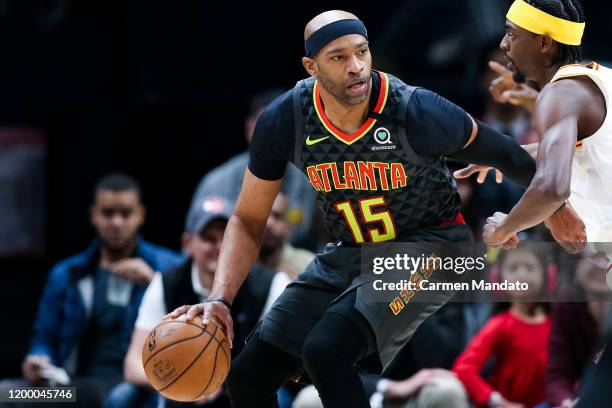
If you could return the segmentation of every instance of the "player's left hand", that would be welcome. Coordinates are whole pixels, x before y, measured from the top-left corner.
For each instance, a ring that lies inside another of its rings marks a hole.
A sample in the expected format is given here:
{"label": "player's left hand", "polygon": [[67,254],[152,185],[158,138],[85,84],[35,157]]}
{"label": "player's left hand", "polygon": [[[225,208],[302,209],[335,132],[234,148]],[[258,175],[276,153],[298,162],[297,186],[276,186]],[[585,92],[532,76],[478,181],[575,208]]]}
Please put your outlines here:
{"label": "player's left hand", "polygon": [[568,202],[563,207],[550,216],[545,222],[545,226],[549,229],[554,239],[564,248],[566,252],[573,254],[581,252],[585,249],[585,245],[587,240],[585,224]]}
{"label": "player's left hand", "polygon": [[508,214],[505,214],[497,211],[493,216],[489,217],[483,229],[483,241],[488,245],[497,248],[502,248],[507,250],[516,248],[520,241],[516,234],[505,234],[500,228]]}
{"label": "player's left hand", "polygon": [[462,169],[455,171],[452,175],[457,179],[465,179],[469,178],[473,174],[478,173],[477,182],[480,184],[484,183],[488,174],[490,170],[495,170],[495,179],[498,184],[502,183],[503,179],[503,173],[499,170],[495,169],[491,167],[480,165],[470,164],[470,165]]}

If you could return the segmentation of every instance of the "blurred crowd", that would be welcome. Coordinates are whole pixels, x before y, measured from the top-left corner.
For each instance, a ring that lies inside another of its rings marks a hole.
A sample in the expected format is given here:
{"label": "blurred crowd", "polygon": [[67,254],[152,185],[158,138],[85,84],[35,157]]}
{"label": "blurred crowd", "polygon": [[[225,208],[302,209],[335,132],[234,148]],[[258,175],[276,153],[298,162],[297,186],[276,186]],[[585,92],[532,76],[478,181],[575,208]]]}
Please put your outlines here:
{"label": "blurred crowd", "polygon": [[[141,361],[142,347],[151,329],[169,312],[181,305],[199,303],[209,295],[226,226],[238,196],[249,155],[245,151],[204,175],[194,193],[181,236],[182,254],[147,241],[140,231],[147,220],[141,185],[129,175],[115,172],[102,177],[92,188],[90,219],[97,235],[84,251],[56,264],[51,270],[40,299],[29,348],[22,365],[22,378],[6,379],[0,383],[1,388],[42,385],[69,385],[78,387],[78,407],[170,407],[181,406],[230,407],[224,389],[190,405],[164,399],[149,386]],[[496,265],[488,270],[490,280],[529,281],[531,293],[508,293],[509,302],[494,303],[467,301],[450,302],[421,325],[413,338],[387,370],[377,377],[363,372],[362,379],[374,407],[434,408],[439,407],[570,407],[576,405],[585,376],[595,369],[605,352],[606,302],[596,299],[609,291],[601,277],[602,267],[596,262],[581,259],[575,263],[573,284],[583,295],[584,301],[551,303],[524,301],[526,295],[554,290],[557,268],[537,247],[526,244],[513,251],[497,253]],[[247,336],[287,285],[297,277],[328,240],[316,208],[315,193],[301,172],[290,165],[268,220],[258,261],[240,290],[232,308],[235,336],[232,358],[238,355]],[[529,103],[536,95],[530,87],[504,87],[505,70],[500,52],[494,47],[483,55],[480,85],[486,99],[480,119],[525,145],[537,141],[531,122]],[[508,212],[523,194],[520,187],[492,172],[485,176],[457,179],[464,215],[477,240],[486,219],[496,211]],[[290,381],[278,391],[280,407],[313,408],[322,406],[315,389],[311,385]],[[245,121],[245,136],[249,142],[257,117],[281,91],[269,90],[254,98]],[[522,241],[552,242],[546,227],[538,227],[521,235]],[[449,162],[450,169],[459,170],[463,166]]]}

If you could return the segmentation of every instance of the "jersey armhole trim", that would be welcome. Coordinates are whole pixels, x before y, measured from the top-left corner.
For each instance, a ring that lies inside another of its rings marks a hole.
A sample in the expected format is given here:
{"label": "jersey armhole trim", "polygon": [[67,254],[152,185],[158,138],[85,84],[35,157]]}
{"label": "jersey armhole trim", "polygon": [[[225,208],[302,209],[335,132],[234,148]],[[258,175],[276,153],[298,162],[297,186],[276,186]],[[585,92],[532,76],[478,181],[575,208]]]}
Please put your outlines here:
{"label": "jersey armhole trim", "polygon": [[301,111],[301,103],[300,99],[301,87],[303,86],[304,80],[300,80],[293,89],[292,93],[294,121],[294,138],[295,142],[294,149],[294,164],[301,172],[303,167],[302,156],[303,130],[303,119]]}

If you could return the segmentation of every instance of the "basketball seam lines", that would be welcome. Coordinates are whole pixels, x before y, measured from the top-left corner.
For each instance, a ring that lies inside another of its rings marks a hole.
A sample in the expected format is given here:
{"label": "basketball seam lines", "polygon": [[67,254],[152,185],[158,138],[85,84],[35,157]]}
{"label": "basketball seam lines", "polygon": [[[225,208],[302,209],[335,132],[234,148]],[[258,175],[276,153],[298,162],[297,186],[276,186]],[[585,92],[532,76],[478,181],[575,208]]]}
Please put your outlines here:
{"label": "basketball seam lines", "polygon": [[157,390],[159,392],[163,391],[172,385],[181,378],[184,373],[188,371],[199,358],[205,350],[206,350],[210,343],[213,339],[218,329],[218,326],[215,327],[215,332],[211,333],[204,329],[204,331],[205,331],[211,335],[211,337],[206,345],[202,349],[198,354],[186,368],[173,380],[168,384],[162,388]]}
{"label": "basketball seam lines", "polygon": [[[228,365],[231,365],[231,361],[224,349],[222,344],[227,342],[226,338],[221,341],[214,336],[213,338],[218,344],[216,357],[215,355],[215,366],[216,368],[218,350],[221,350],[225,356],[226,360],[228,361]],[[202,392],[195,398],[198,398],[204,392],[212,380],[212,375],[209,381],[209,382]],[[222,383],[225,382],[225,378]]]}
{"label": "basketball seam lines", "polygon": [[203,330],[205,330],[206,325],[205,327],[196,324],[192,322],[181,320],[171,319],[173,320],[170,320],[162,322],[155,327],[157,328],[164,325],[166,325],[172,323],[181,323],[189,325],[194,326]]}
{"label": "basketball seam lines", "polygon": [[[200,327],[199,328],[203,331],[198,334],[194,336],[182,339],[175,342],[167,345],[162,348],[159,349],[151,356],[144,362],[143,367],[145,367],[151,359],[155,357],[158,353],[168,348],[180,343],[194,339],[202,335],[206,330]],[[199,326],[193,325],[197,327]]]}
{"label": "basketball seam lines", "polygon": [[215,354],[215,358],[213,368],[212,368],[210,377],[208,381],[203,390],[199,393],[198,393],[194,399],[195,400],[203,394],[206,390],[210,384],[214,376],[217,363],[217,359],[219,348],[218,346]]}

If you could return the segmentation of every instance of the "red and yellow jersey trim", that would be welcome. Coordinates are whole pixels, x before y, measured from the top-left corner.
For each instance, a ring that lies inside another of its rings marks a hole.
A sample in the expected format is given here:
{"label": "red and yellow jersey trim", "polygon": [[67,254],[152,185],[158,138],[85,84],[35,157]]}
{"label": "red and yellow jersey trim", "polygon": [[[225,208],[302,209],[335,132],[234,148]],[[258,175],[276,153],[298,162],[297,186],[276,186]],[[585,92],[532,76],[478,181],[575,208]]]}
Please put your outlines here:
{"label": "red and yellow jersey trim", "polygon": [[[326,115],[320,95],[320,91],[318,81],[315,81],[313,92],[313,100],[316,113],[324,127],[334,136],[339,140],[346,144],[351,145],[366,135],[372,128],[378,120],[370,117],[366,121],[358,130],[351,134],[347,134],[335,127]],[[387,75],[383,72],[379,72],[381,80],[381,84],[377,102],[374,109],[375,113],[380,114],[384,109],[388,97],[389,83]]]}
{"label": "red and yellow jersey trim", "polygon": [[595,71],[599,71],[601,65],[594,61],[592,61],[586,64],[568,64],[561,67],[553,77],[550,82],[554,82],[558,80],[572,77],[589,75],[584,69],[589,69]]}
{"label": "red and yellow jersey trim", "polygon": [[[560,79],[571,78],[573,77],[584,76],[590,77],[592,70],[593,72],[600,70],[601,66],[600,64],[594,61],[584,64],[568,64],[561,67],[559,69],[550,82],[551,83]],[[583,146],[583,140],[579,140],[576,144],[576,150],[581,150]]]}

